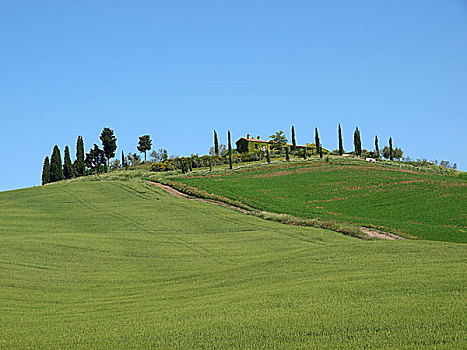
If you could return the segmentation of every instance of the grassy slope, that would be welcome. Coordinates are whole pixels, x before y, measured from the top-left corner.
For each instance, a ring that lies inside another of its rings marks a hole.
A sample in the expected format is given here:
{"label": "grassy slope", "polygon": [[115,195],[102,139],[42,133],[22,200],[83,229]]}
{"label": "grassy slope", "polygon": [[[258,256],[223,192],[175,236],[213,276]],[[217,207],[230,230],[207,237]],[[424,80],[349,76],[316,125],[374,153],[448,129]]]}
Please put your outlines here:
{"label": "grassy slope", "polygon": [[103,182],[62,183],[31,189],[0,193],[0,348],[138,348],[154,346],[196,348],[266,347],[297,348],[352,348],[364,346],[396,348],[447,347],[465,347],[465,245],[439,242],[405,241],[364,241],[312,228],[294,227],[266,221],[210,204],[174,198],[143,182]]}
{"label": "grassy slope", "polygon": [[292,214],[296,216],[329,220],[338,220],[367,226],[371,225],[409,237],[413,236],[423,239],[462,242],[467,242],[467,217],[466,213],[467,189],[467,178],[429,173],[418,173],[392,168],[387,168],[363,162],[344,164],[330,164],[323,162],[316,162],[305,164],[285,164],[227,173],[220,175],[200,177],[176,178],[172,179],[203,190],[240,201],[253,207],[272,212]]}

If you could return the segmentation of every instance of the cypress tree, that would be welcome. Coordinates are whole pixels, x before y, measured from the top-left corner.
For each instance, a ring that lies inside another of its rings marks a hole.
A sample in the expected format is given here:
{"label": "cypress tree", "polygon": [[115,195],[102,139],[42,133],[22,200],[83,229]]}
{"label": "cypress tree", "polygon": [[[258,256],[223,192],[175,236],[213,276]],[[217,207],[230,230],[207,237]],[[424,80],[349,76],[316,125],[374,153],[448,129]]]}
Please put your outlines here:
{"label": "cypress tree", "polygon": [[63,180],[64,176],[63,173],[61,156],[59,148],[56,144],[53,149],[53,152],[51,157],[50,166],[50,182],[53,182]]}
{"label": "cypress tree", "polygon": [[292,124],[292,129],[291,131],[292,135],[291,139],[292,137],[292,149],[295,153],[296,149],[296,144],[295,133],[295,129],[293,125]]}
{"label": "cypress tree", "polygon": [[42,185],[44,185],[50,182],[50,168],[49,157],[47,156],[44,161],[42,173]]}
{"label": "cypress tree", "polygon": [[338,130],[338,140],[339,146],[338,152],[341,157],[344,153],[343,143],[342,138],[341,126],[339,123]]}
{"label": "cypress tree", "polygon": [[379,148],[378,139],[377,135],[375,135],[375,154],[376,158],[379,158],[380,156],[380,152]]}
{"label": "cypress tree", "polygon": [[73,168],[70,156],[69,147],[67,146],[65,147],[64,156],[64,161],[63,170],[64,178],[67,179],[71,179],[73,176]]}
{"label": "cypress tree", "polygon": [[232,162],[232,155],[231,138],[231,134],[229,129],[228,132],[228,144],[229,160],[229,168],[232,169],[233,169]]}
{"label": "cypress tree", "polygon": [[269,147],[266,146],[266,153],[267,159],[267,163],[270,163],[271,161],[270,156],[270,152]]}
{"label": "cypress tree", "polygon": [[219,155],[219,149],[218,136],[216,130],[214,130],[214,149],[215,155]]}
{"label": "cypress tree", "polygon": [[390,157],[391,162],[393,159],[394,154],[392,141],[392,137],[390,137],[389,140]]}
{"label": "cypress tree", "polygon": [[323,152],[322,147],[320,147],[320,151],[319,152],[321,160],[323,157]]}
{"label": "cypress tree", "polygon": [[316,153],[319,154],[320,152],[321,147],[320,142],[318,131],[317,127],[316,129],[315,127],[315,139]]}
{"label": "cypress tree", "polygon": [[285,148],[286,157],[286,161],[289,161],[290,159],[289,152],[289,148],[287,145]]}
{"label": "cypress tree", "polygon": [[74,172],[76,177],[83,176],[85,175],[85,157],[84,144],[82,136],[78,136],[76,148],[76,160]]}
{"label": "cypress tree", "polygon": [[304,149],[303,156],[306,161],[307,158],[307,147],[304,147]]}
{"label": "cypress tree", "polygon": [[358,127],[356,127],[356,129],[354,133],[354,146],[355,154],[358,156],[360,156],[362,152],[361,147],[361,142],[360,133]]}
{"label": "cypress tree", "polygon": [[122,149],[121,157],[122,161],[121,162],[121,166],[122,168],[125,167],[125,159],[124,152]]}

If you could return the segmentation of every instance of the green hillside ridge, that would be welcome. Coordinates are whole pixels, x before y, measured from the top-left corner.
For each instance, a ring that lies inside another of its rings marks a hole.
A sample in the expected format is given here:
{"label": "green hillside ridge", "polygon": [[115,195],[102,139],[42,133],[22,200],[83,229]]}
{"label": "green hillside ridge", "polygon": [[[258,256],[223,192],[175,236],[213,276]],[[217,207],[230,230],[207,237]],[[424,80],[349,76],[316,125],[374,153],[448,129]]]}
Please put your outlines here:
{"label": "green hillside ridge", "polygon": [[203,173],[192,173],[186,176],[171,176],[169,180],[178,182],[242,203],[251,207],[270,212],[290,214],[299,217],[346,223],[382,229],[404,237],[423,239],[459,242],[467,242],[467,217],[466,213],[467,191],[467,180],[465,173],[454,171],[443,174],[429,168],[420,173],[416,167],[399,166],[391,162],[389,166],[383,163],[372,164],[359,159],[347,160],[331,158],[327,161],[315,159],[307,162],[278,162],[270,166],[248,167],[231,172]]}
{"label": "green hillside ridge", "polygon": [[[384,348],[465,348],[465,244],[419,241],[366,241],[319,229],[281,225],[207,203],[176,198],[147,183],[130,179],[141,175],[137,172],[125,172],[76,181],[60,182],[41,187],[0,193],[0,348],[167,348],[320,348],[324,349],[373,347]],[[111,181],[126,176],[130,181]]]}

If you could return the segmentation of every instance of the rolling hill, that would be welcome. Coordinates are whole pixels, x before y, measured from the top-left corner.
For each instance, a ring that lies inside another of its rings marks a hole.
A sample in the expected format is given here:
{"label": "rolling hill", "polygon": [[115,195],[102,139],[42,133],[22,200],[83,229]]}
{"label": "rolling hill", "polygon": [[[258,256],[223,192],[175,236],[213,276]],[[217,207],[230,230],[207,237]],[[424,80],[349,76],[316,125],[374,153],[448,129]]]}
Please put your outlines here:
{"label": "rolling hill", "polygon": [[201,175],[194,172],[186,176],[169,177],[171,181],[179,182],[229,199],[238,201],[253,208],[270,212],[290,214],[299,217],[341,222],[381,229],[404,237],[422,239],[458,242],[467,243],[467,179],[459,173],[440,174],[432,171],[420,172],[413,169],[375,164],[369,164],[363,161],[344,161],[334,158],[329,161],[285,162],[259,167],[249,167],[230,172],[205,173]]}
{"label": "rolling hill", "polygon": [[[0,193],[0,348],[189,348],[356,348],[368,347],[391,348],[465,348],[465,245],[461,243],[424,241],[366,241],[321,229],[283,225],[215,205],[173,197],[150,184],[134,180],[122,181],[123,177],[101,176],[92,181],[69,181],[28,189]],[[253,181],[280,180],[284,177],[252,177]],[[274,193],[263,192],[261,198],[274,198]],[[218,183],[230,183],[228,175]],[[190,179],[211,181],[215,179]]]}

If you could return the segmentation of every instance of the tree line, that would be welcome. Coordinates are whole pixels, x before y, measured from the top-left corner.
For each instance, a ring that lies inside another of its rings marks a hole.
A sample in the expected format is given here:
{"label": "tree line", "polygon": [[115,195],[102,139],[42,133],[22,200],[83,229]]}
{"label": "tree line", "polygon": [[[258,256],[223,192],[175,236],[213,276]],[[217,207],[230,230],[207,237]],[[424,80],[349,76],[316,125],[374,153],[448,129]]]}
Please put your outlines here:
{"label": "tree line", "polygon": [[[214,130],[214,142],[208,155],[200,156],[196,154],[188,157],[169,157],[166,149],[155,150],[149,155],[151,162],[150,171],[170,171],[179,169],[183,173],[190,172],[193,168],[208,167],[212,170],[214,166],[221,164],[228,164],[231,170],[234,163],[257,161],[265,159],[269,164],[274,157],[284,157],[288,161],[292,155],[305,158],[315,154],[322,158],[324,154],[343,156],[345,152],[343,144],[342,129],[339,123],[337,142],[338,148],[332,151],[324,150],[318,129],[315,127],[314,144],[297,147],[295,126],[291,125],[291,144],[289,144],[284,132],[278,131],[269,137],[269,144],[271,149],[259,150],[244,153],[240,153],[232,148],[231,131],[227,131],[227,145],[220,144],[216,130]],[[113,130],[108,127],[104,127],[100,135],[101,145],[94,144],[86,154],[84,150],[84,142],[82,136],[78,136],[76,144],[76,157],[72,163],[68,145],[64,150],[63,165],[59,147],[54,145],[51,157],[45,157],[42,172],[42,184],[93,174],[97,174],[117,168],[133,168],[141,164],[141,158],[137,153],[121,154],[121,160],[115,159],[111,164],[110,160],[115,157],[117,146],[117,139]],[[380,151],[378,138],[375,134],[374,151],[363,150],[360,131],[357,126],[353,135],[354,150],[349,153],[359,157],[385,158],[392,160],[402,158],[403,152],[399,147],[394,148],[391,136],[387,145]],[[144,135],[138,138],[137,150],[144,155],[144,162],[147,162],[147,154],[152,148],[152,141],[150,135]],[[442,165],[456,167],[456,164],[443,164]]]}
{"label": "tree line", "polygon": [[[58,145],[54,145],[50,161],[48,156],[45,157],[42,170],[42,185],[62,180],[74,178],[92,174],[98,174],[102,172],[107,172],[111,166],[110,160],[115,157],[115,152],[117,148],[117,139],[113,130],[108,127],[104,127],[100,135],[101,147],[96,144],[85,155],[84,146],[84,142],[81,135],[78,136],[76,144],[76,158],[72,163],[68,145],[65,146],[63,164],[60,150]],[[137,149],[145,155],[146,162],[146,152],[150,150],[152,146],[152,141],[149,135],[144,135],[139,138]],[[128,167],[129,163],[136,164],[136,154],[129,154],[126,158],[122,150],[122,162],[116,161],[115,166]]]}

